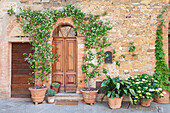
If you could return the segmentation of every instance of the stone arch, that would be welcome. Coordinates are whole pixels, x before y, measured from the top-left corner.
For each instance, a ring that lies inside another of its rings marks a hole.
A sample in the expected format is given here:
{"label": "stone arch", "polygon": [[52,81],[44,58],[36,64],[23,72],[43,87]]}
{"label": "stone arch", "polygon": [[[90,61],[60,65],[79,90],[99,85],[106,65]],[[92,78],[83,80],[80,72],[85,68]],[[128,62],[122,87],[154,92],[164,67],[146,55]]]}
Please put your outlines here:
{"label": "stone arch", "polygon": [[[6,33],[7,36],[10,37],[23,36],[25,36],[22,31],[22,29],[20,25],[17,21],[17,18],[12,16],[13,17],[9,19],[8,22]],[[26,34],[26,36],[30,36],[28,35]]]}
{"label": "stone arch", "polygon": [[[65,24],[71,25],[71,26],[75,27],[77,26],[73,23],[72,18],[73,17],[68,17],[64,18],[61,18],[57,19],[57,21],[55,25],[54,25],[52,30],[51,31],[51,37],[52,35],[52,34],[56,28],[56,27],[60,25]],[[77,33],[78,38],[80,36],[84,37],[84,35],[82,35],[79,33],[79,29],[78,28]]]}

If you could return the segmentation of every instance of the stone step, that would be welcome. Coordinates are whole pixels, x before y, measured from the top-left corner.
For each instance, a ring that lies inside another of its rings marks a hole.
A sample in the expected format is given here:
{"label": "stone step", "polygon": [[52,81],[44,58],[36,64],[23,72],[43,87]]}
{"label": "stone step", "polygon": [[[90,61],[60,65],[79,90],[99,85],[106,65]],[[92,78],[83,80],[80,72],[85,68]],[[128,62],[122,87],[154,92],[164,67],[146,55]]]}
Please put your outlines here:
{"label": "stone step", "polygon": [[[63,100],[76,101],[82,101],[83,99],[83,98],[82,94],[70,93],[59,93],[55,95],[55,100]],[[101,101],[101,99],[103,96],[103,94],[97,94],[97,98],[96,99],[97,101]],[[125,96],[123,100],[124,101],[129,101],[129,98]],[[103,101],[107,101],[107,97],[106,96],[103,100]]]}
{"label": "stone step", "polygon": [[55,100],[66,100],[75,101],[73,100],[78,101],[84,100],[83,99],[82,94],[70,93],[59,93],[55,95]]}

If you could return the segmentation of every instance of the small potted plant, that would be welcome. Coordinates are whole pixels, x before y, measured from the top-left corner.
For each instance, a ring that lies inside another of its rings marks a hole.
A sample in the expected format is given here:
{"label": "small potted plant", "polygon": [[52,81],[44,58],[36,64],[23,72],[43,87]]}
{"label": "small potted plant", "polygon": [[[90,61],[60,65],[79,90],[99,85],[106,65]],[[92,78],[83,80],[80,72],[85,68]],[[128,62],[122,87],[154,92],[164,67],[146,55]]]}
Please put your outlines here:
{"label": "small potted plant", "polygon": [[48,89],[47,95],[46,93],[47,99],[49,104],[53,104],[54,102],[54,100],[56,92],[54,89],[50,89],[49,91]]}
{"label": "small potted plant", "polygon": [[56,95],[59,91],[60,84],[56,82],[55,82],[53,83],[52,84],[52,90],[53,88],[56,92]]}
{"label": "small potted plant", "polygon": [[138,75],[134,77],[130,77],[126,83],[130,82],[128,83],[130,84],[126,86],[130,89],[133,89],[133,91],[129,90],[130,91],[129,96],[132,103],[133,104],[137,104],[141,103],[142,106],[150,106],[151,103],[154,97],[155,97],[159,94],[163,95],[163,91],[159,86],[159,84],[157,80],[155,80],[152,76],[145,74],[141,74],[143,75]]}
{"label": "small potted plant", "polygon": [[122,100],[124,95],[127,95],[128,89],[127,91],[127,87],[124,85],[124,81],[120,81],[119,78],[119,77],[112,78],[109,76],[105,76],[108,78],[102,82],[101,86],[101,90],[105,91],[104,92],[104,95],[102,99],[103,102],[103,99],[106,95],[108,98],[108,103],[110,107],[110,108],[114,109],[112,108],[120,108],[121,106]]}

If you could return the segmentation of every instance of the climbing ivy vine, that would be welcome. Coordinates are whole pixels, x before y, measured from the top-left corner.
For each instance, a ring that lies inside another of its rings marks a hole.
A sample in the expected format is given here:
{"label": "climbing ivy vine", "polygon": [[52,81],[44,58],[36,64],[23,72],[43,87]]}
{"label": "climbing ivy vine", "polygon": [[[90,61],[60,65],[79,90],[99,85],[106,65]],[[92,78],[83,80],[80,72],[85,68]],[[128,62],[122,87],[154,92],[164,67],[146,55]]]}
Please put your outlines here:
{"label": "climbing ivy vine", "polygon": [[155,43],[156,43],[155,48],[155,55],[157,62],[156,60],[156,64],[154,76],[160,83],[162,87],[165,90],[169,90],[170,92],[170,86],[169,88],[170,82],[169,80],[168,82],[168,78],[170,74],[169,71],[169,66],[168,68],[166,61],[165,63],[165,58],[164,56],[165,54],[163,50],[163,41],[162,43],[163,37],[163,27],[165,27],[164,23],[164,19],[161,19],[163,15],[166,11],[167,8],[165,8],[157,18],[159,19],[159,24],[157,29],[156,34],[157,35]]}
{"label": "climbing ivy vine", "polygon": [[[10,16],[14,14],[16,15],[17,19],[21,26],[24,34],[29,34],[29,39],[31,44],[33,45],[32,50],[35,50],[34,51],[33,55],[32,53],[28,54],[25,60],[29,62],[32,71],[31,75],[34,77],[30,78],[31,82],[36,82],[38,83],[47,80],[47,75],[51,74],[52,73],[51,68],[51,63],[55,62],[57,59],[57,55],[56,55],[52,53],[52,49],[53,45],[49,44],[50,39],[51,30],[53,26],[57,21],[57,19],[61,18],[72,17],[73,22],[76,26],[74,29],[76,32],[79,28],[79,33],[85,36],[84,40],[85,42],[85,47],[84,52],[85,50],[85,54],[83,57],[84,63],[82,66],[82,70],[85,75],[86,75],[84,81],[87,82],[88,89],[90,89],[89,82],[91,78],[95,78],[97,75],[101,77],[101,73],[99,70],[100,66],[104,60],[107,56],[104,53],[104,48],[110,46],[111,44],[112,43],[108,43],[106,36],[108,31],[112,29],[112,28],[109,24],[109,22],[104,22],[98,19],[100,15],[97,15],[87,14],[83,12],[78,8],[73,6],[74,5],[67,5],[62,11],[54,10],[55,9],[42,10],[34,11],[30,9],[24,10],[20,9],[21,13],[17,14],[11,9],[7,11]],[[103,69],[102,73],[107,74],[106,69]],[[96,59],[97,63],[92,62]]]}

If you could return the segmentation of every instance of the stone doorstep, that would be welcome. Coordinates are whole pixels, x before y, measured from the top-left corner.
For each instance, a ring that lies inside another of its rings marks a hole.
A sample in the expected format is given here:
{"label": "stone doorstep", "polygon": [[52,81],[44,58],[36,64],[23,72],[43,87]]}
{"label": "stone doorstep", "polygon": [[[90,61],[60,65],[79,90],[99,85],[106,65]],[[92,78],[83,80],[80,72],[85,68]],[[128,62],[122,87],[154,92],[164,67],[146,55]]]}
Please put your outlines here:
{"label": "stone doorstep", "polygon": [[[64,100],[77,101],[82,101],[83,99],[83,98],[82,94],[70,93],[58,93],[57,95],[56,93],[55,100]],[[97,101],[101,101],[101,99],[103,96],[103,94],[97,94],[97,98],[96,99]],[[129,98],[130,97],[125,96],[123,100],[124,101],[130,101]],[[107,97],[106,96],[103,100],[103,101],[107,101]]]}
{"label": "stone doorstep", "polygon": [[[70,93],[59,93],[55,95],[55,100],[63,100],[78,101],[82,101],[83,99],[83,98],[82,94]],[[10,98],[7,100],[21,101],[31,101],[31,98]],[[97,98],[96,99],[97,101],[101,101],[101,99],[103,95],[104,94],[97,94]],[[123,99],[123,101],[130,101],[128,97],[126,95]],[[107,101],[107,97],[105,97],[103,101]]]}

